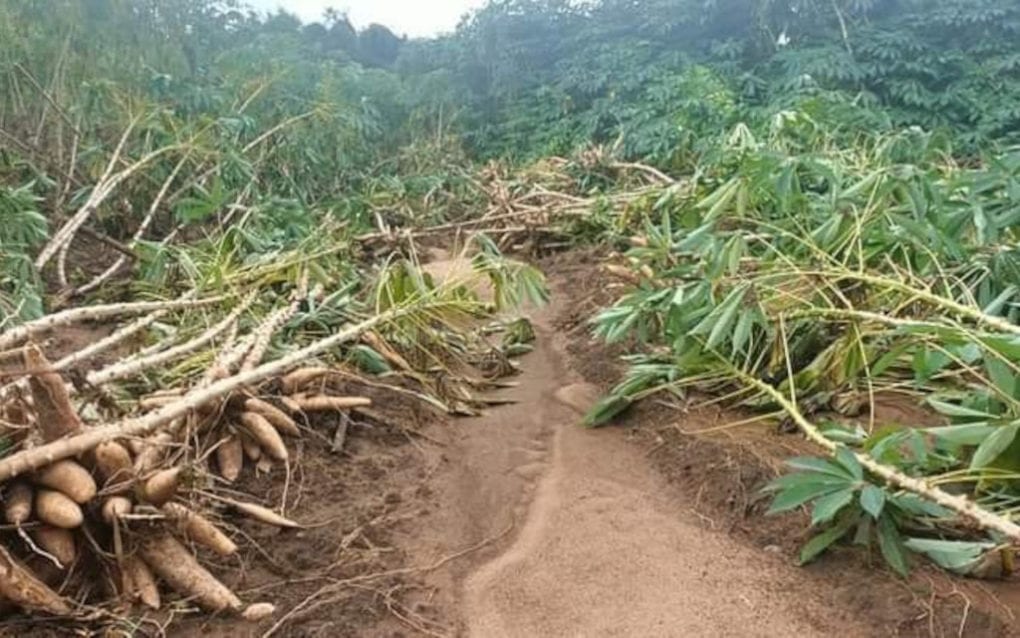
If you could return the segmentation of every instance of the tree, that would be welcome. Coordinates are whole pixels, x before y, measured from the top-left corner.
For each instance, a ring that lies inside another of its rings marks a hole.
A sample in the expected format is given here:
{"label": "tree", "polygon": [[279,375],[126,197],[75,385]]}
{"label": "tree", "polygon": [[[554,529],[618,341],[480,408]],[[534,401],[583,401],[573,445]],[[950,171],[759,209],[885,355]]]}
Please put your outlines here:
{"label": "tree", "polygon": [[389,29],[382,25],[372,23],[358,35],[358,45],[359,59],[364,65],[372,67],[391,68],[397,60],[405,39],[398,37]]}

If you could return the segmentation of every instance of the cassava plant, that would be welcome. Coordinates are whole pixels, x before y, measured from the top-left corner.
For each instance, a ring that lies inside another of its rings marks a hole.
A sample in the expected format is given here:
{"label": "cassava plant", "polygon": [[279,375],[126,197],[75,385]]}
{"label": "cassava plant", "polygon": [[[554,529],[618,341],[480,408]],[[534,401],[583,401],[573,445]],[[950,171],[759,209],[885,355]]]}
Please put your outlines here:
{"label": "cassava plant", "polygon": [[[868,520],[885,557],[899,572],[905,570],[907,548],[960,541],[959,516],[992,533],[987,550],[1017,542],[1012,495],[1015,491],[1020,362],[1017,289],[1000,262],[1014,260],[1012,213],[987,215],[1010,200],[1011,158],[1000,158],[977,170],[941,166],[937,155],[927,155],[923,137],[877,138],[847,150],[821,137],[810,150],[787,146],[791,117],[785,117],[763,142],[743,131],[730,137],[730,154],[700,170],[702,186],[686,193],[666,192],[643,217],[641,231],[627,257],[634,289],[595,319],[596,333],[611,342],[634,337],[648,350],[633,357],[625,380],[588,415],[589,424],[602,424],[637,399],[655,392],[707,393],[733,405],[784,414],[822,448],[841,456],[853,479],[842,482],[814,471],[779,480],[779,510],[813,501],[823,534],[804,549],[808,559]],[[875,397],[905,392],[954,422],[938,427],[880,422]],[[862,427],[866,438],[846,441],[860,466],[894,489],[880,498],[890,509],[878,509],[879,496],[832,438],[813,424],[815,416]],[[954,513],[909,543],[900,542],[900,532],[923,522],[894,503],[901,493],[917,495]],[[905,440],[922,431],[925,463],[908,454],[897,454],[892,442]],[[960,199],[960,185],[981,183],[983,196]],[[902,164],[904,149],[911,149],[917,165]],[[836,471],[829,461],[818,460],[818,467]],[[885,442],[874,455],[877,432]],[[942,553],[953,554],[952,545],[940,545]]]}

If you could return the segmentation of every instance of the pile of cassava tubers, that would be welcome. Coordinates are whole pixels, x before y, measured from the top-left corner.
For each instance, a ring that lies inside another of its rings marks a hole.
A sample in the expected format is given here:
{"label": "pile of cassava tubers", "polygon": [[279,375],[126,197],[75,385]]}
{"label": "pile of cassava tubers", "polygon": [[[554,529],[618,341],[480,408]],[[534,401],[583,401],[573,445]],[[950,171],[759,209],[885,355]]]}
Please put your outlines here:
{"label": "pile of cassava tubers", "polygon": [[[235,482],[247,462],[264,471],[289,460],[286,438],[302,435],[298,424],[307,413],[367,408],[373,402],[365,397],[334,396],[328,377],[344,373],[327,367],[300,368],[295,365],[339,342],[357,337],[377,321],[373,319],[270,363],[261,363],[270,335],[293,314],[293,306],[272,315],[245,339],[226,338],[211,368],[188,389],[162,390],[138,399],[130,417],[105,425],[85,425],[72,400],[80,389],[31,340],[21,340],[19,370],[14,381],[0,388],[0,433],[7,451],[0,449],[0,493],[4,518],[0,536],[0,608],[67,617],[82,617],[123,611],[134,606],[160,610],[165,595],[210,612],[237,613],[253,621],[273,613],[272,605],[261,603],[247,605],[200,563],[201,550],[228,557],[239,550],[229,532],[227,512],[288,529],[301,525],[264,506],[223,496],[215,489]],[[118,377],[101,369],[92,378]],[[106,368],[122,369],[132,358]]]}

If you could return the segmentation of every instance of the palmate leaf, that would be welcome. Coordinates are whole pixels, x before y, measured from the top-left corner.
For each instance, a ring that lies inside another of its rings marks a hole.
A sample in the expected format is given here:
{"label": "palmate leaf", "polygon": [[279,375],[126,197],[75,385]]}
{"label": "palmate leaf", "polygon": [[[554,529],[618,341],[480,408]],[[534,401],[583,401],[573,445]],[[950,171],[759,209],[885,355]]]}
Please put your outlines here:
{"label": "palmate leaf", "polygon": [[853,476],[856,481],[863,481],[864,477],[864,473],[863,468],[852,451],[845,446],[840,445],[837,449],[835,457],[839,464],[849,472]]}
{"label": "palmate leaf", "polygon": [[979,445],[995,432],[997,428],[985,422],[961,425],[936,427],[923,430],[929,434],[953,444],[969,446]]}
{"label": "palmate leaf", "polygon": [[748,290],[747,285],[741,285],[730,292],[723,301],[710,312],[695,328],[690,331],[692,335],[708,335],[705,345],[708,349],[714,348],[733,332],[734,325],[743,300]]}
{"label": "palmate leaf", "polygon": [[979,340],[982,346],[987,349],[994,352],[1006,360],[1015,361],[1020,361],[1020,337],[994,336],[983,336]]}
{"label": "palmate leaf", "polygon": [[351,348],[350,356],[352,361],[361,369],[371,374],[384,374],[392,371],[390,364],[380,354],[370,347],[363,344],[359,344]]}
{"label": "palmate leaf", "polygon": [[1020,398],[1020,379],[1009,365],[1000,359],[992,357],[985,357],[985,367],[988,373],[990,379],[1000,393],[1006,397],[1016,399]]}
{"label": "palmate leaf", "polygon": [[950,357],[941,351],[929,350],[924,348],[920,348],[914,352],[913,366],[915,375],[917,381],[923,383],[929,380],[936,374],[944,369],[952,363]]}
{"label": "palmate leaf", "polygon": [[949,519],[954,516],[953,512],[942,506],[932,502],[923,499],[913,494],[898,494],[889,498],[890,502],[901,510],[914,517],[940,519]]}
{"label": "palmate leaf", "polygon": [[631,400],[625,397],[617,395],[609,395],[596,403],[585,416],[583,420],[583,425],[587,427],[598,427],[607,424],[631,405]]}
{"label": "palmate leaf", "polygon": [[781,476],[773,480],[762,489],[763,492],[779,492],[798,485],[807,483],[826,484],[831,485],[835,490],[852,485],[853,483],[852,479],[844,476],[826,475],[826,474],[810,472],[798,472]]}
{"label": "palmate leaf", "polygon": [[731,358],[741,351],[751,338],[752,330],[758,317],[756,312],[743,312],[740,316],[731,338]]}
{"label": "palmate leaf", "polygon": [[1009,285],[992,301],[981,311],[985,314],[995,316],[1000,314],[1006,304],[1017,294],[1018,290],[1017,285]]}
{"label": "palmate leaf", "polygon": [[723,215],[740,189],[741,183],[740,178],[735,177],[730,180],[721,186],[697,205],[699,209],[707,211],[704,218],[709,221],[714,220]]}

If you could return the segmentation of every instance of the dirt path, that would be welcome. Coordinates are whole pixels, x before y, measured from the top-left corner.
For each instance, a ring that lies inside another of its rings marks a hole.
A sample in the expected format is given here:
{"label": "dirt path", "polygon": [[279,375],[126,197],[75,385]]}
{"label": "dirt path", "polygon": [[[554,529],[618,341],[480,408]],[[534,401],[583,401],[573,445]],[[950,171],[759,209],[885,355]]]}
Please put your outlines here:
{"label": "dirt path", "polygon": [[484,550],[437,577],[433,583],[440,592],[455,592],[448,601],[460,616],[459,634],[489,638],[504,636],[710,636],[875,635],[819,596],[806,595],[797,570],[780,558],[753,549],[709,528],[685,505],[674,501],[642,451],[620,429],[586,430],[576,424],[597,393],[568,369],[563,340],[553,332],[552,321],[562,302],[555,302],[532,318],[539,334],[535,352],[525,357],[519,386],[505,393],[518,402],[492,410],[480,418],[458,423],[456,440],[446,452],[449,470],[438,476],[440,486],[437,532],[423,544],[438,553],[497,539]]}

